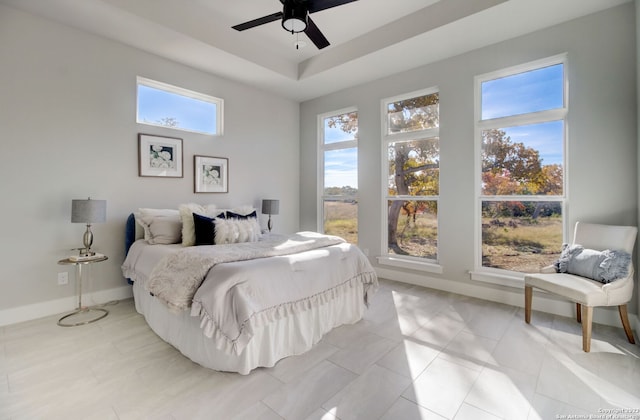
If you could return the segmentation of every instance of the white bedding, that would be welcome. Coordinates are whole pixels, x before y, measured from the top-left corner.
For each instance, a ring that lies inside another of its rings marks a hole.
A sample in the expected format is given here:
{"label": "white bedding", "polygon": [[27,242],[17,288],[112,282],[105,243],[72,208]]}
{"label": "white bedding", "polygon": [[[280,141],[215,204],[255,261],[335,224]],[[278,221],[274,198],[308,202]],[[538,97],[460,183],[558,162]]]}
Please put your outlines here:
{"label": "white bedding", "polygon": [[196,362],[213,369],[247,373],[257,366],[272,366],[281,358],[309,350],[327,332],[339,325],[357,322],[362,316],[366,307],[367,296],[377,289],[377,280],[374,270],[358,248],[345,242],[297,253],[246,261],[228,262],[214,265],[193,297],[192,310],[175,314],[160,300],[150,295],[145,286],[158,262],[184,249],[181,245],[150,245],[138,240],[131,248],[123,266],[123,273],[134,281],[134,294],[138,311],[144,314],[149,324],[155,332]]}

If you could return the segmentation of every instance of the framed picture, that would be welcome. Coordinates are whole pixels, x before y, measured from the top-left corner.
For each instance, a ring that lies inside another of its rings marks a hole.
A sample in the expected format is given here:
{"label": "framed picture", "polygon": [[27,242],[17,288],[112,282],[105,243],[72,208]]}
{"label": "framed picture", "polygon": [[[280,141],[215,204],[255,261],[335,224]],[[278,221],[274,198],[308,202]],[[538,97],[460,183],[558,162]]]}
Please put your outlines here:
{"label": "framed picture", "polygon": [[145,134],[138,134],[139,144],[139,176],[170,177],[183,177],[183,162],[182,139],[170,137]]}
{"label": "framed picture", "polygon": [[228,193],[228,159],[224,158],[194,155],[194,193]]}

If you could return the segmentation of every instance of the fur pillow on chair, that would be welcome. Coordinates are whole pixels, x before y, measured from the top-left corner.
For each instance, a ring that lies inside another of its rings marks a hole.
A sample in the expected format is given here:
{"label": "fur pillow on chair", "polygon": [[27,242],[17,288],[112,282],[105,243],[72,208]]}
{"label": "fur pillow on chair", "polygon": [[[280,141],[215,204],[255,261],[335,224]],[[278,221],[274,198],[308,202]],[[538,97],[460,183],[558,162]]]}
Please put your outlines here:
{"label": "fur pillow on chair", "polygon": [[606,284],[618,279],[626,277],[629,273],[629,267],[631,260],[631,255],[623,251],[608,250],[598,251],[590,249],[585,249],[582,245],[576,244],[572,245],[564,244],[560,257],[555,263],[556,271],[560,273],[568,273],[592,279]]}

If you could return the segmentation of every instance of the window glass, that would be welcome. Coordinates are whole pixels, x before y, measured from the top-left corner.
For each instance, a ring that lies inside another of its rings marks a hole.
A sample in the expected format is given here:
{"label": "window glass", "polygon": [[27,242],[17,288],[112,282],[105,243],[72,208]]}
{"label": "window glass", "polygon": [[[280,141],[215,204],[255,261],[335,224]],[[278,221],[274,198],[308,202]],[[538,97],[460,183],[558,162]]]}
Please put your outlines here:
{"label": "window glass", "polygon": [[358,219],[357,215],[358,209],[358,205],[355,197],[351,199],[338,197],[334,198],[328,197],[323,200],[324,233],[342,237],[350,243],[357,244],[358,236]]}
{"label": "window glass", "polygon": [[564,96],[563,63],[482,82],[481,86],[482,120],[504,117],[560,108],[564,107]]}
{"label": "window glass", "polygon": [[322,186],[320,199],[322,204],[319,223],[324,233],[340,236],[352,244],[357,244],[358,238],[358,149],[357,145],[358,133],[358,115],[356,111],[332,114],[319,118],[322,129],[320,141],[322,157]]}
{"label": "window glass", "polygon": [[563,240],[562,201],[482,201],[482,263],[483,267],[495,268],[519,272],[538,272],[541,267],[551,265],[559,257]]}
{"label": "window glass", "polygon": [[357,113],[347,113],[324,119],[324,133],[323,140],[324,144],[331,144],[340,142],[353,140],[357,138],[358,125],[357,124]]}
{"label": "window glass", "polygon": [[500,71],[483,77],[479,84],[482,120],[476,123],[481,149],[478,193],[480,214],[479,220],[481,268],[506,270],[523,273],[539,271],[541,267],[551,264],[558,258],[563,240],[563,211],[566,200],[564,185],[566,176],[565,169],[566,117],[567,107],[564,97],[565,62],[563,57],[545,60],[544,64],[531,64],[527,70],[521,68],[510,74]]}
{"label": "window glass", "polygon": [[439,95],[437,92],[430,94],[391,102],[386,105],[387,111],[387,134],[409,132],[439,127]]}
{"label": "window glass", "polygon": [[482,195],[563,195],[563,155],[564,121],[553,121],[538,124],[503,128],[487,129],[482,131]]}
{"label": "window glass", "polygon": [[388,148],[389,178],[389,195],[431,196],[439,194],[439,137],[426,139],[396,142],[390,143]]}
{"label": "window glass", "polygon": [[402,98],[393,98],[383,101],[383,107],[385,130],[383,149],[386,156],[383,181],[387,196],[387,208],[384,214],[387,231],[386,236],[389,254],[396,260],[422,258],[430,263],[438,261],[438,220],[437,213],[439,194],[440,154],[439,121],[439,93],[432,88],[421,93],[409,94]]}
{"label": "window glass", "polygon": [[437,201],[418,200],[414,201],[402,200],[388,201],[390,218],[389,223],[395,227],[393,236],[389,236],[388,247],[388,254],[405,255],[433,260],[437,259],[438,222],[437,213]]}
{"label": "window glass", "polygon": [[221,134],[222,123],[221,119],[222,111],[222,100],[217,98],[147,79],[138,78],[137,93],[137,123],[160,126],[180,130],[211,134]]}
{"label": "window glass", "polygon": [[325,193],[329,190],[337,190],[347,189],[351,194],[351,190],[357,191],[358,182],[357,171],[357,148],[351,148],[335,149],[324,152],[324,179]]}

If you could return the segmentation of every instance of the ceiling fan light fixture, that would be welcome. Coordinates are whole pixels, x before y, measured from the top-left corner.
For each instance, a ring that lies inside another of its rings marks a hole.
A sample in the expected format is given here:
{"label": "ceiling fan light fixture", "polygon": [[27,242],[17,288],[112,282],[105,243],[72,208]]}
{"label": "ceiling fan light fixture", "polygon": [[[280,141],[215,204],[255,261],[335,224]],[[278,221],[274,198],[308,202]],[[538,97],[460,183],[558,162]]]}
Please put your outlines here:
{"label": "ceiling fan light fixture", "polygon": [[305,6],[300,4],[289,4],[285,3],[283,13],[282,23],[282,27],[289,32],[293,33],[297,33],[305,31],[307,27],[307,10]]}

